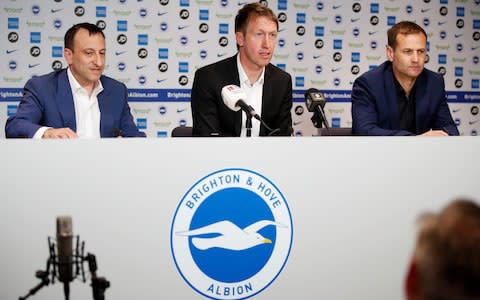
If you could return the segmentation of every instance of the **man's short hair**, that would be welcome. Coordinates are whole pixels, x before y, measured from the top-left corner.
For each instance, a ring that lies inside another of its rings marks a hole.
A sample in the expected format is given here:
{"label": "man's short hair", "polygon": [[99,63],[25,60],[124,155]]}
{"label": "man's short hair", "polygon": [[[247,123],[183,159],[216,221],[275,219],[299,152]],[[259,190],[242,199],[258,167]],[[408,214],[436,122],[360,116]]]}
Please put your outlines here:
{"label": "man's short hair", "polygon": [[427,40],[427,35],[424,29],[416,23],[408,21],[402,21],[396,24],[387,31],[388,45],[389,46],[394,50],[397,45],[397,37],[399,34],[406,35],[413,34],[422,33],[425,37]]}
{"label": "man's short hair", "polygon": [[451,203],[438,214],[423,215],[419,220],[420,226],[415,253],[418,281],[423,299],[460,299],[465,300],[480,299],[480,206],[472,201],[460,199]]}
{"label": "man's short hair", "polygon": [[279,22],[278,24],[278,19],[274,12],[269,8],[257,2],[253,3],[250,3],[243,6],[238,12],[235,18],[235,32],[240,32],[245,33],[246,31],[247,25],[250,20],[255,17],[255,18],[261,16],[266,17],[276,23],[277,29],[278,31]]}
{"label": "man's short hair", "polygon": [[75,35],[78,31],[78,30],[82,28],[87,30],[88,31],[90,36],[98,34],[101,34],[104,39],[106,37],[105,36],[101,28],[94,24],[88,23],[80,23],[75,25],[74,25],[69,29],[67,31],[64,38],[64,47],[69,49],[73,51],[74,45],[74,39]]}

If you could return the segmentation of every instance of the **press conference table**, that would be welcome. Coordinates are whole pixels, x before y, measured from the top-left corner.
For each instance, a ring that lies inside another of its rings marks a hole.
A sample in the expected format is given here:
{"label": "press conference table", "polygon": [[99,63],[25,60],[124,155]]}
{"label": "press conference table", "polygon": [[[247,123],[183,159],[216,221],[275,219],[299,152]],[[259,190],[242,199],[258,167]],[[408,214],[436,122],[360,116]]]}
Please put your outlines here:
{"label": "press conference table", "polygon": [[[112,282],[105,299],[203,299],[203,295],[185,280],[172,253],[171,229],[184,197],[202,178],[223,170],[238,170],[261,176],[277,188],[288,204],[293,235],[288,257],[282,269],[266,288],[256,293],[256,299],[395,299],[403,299],[403,277],[414,245],[416,216],[426,210],[438,210],[455,197],[464,196],[480,201],[480,159],[480,139],[475,137],[428,138],[404,137],[314,137],[282,138],[197,138],[73,140],[0,140],[0,198],[2,202],[0,213],[0,227],[2,246],[0,251],[1,279],[0,299],[17,299],[40,281],[33,276],[36,270],[44,269],[48,257],[47,236],[54,236],[56,216],[72,215],[73,230],[85,243],[85,250],[97,255],[98,273]],[[41,289],[32,299],[63,299],[62,286],[58,282]],[[77,279],[71,285],[71,299],[91,299],[91,287]]]}

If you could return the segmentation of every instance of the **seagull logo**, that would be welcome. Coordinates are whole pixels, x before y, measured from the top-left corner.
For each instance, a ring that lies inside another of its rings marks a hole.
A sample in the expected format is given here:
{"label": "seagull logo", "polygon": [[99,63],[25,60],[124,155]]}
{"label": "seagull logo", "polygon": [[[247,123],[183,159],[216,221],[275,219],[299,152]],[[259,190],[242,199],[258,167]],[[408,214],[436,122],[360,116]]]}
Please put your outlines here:
{"label": "seagull logo", "polygon": [[[271,240],[262,236],[258,231],[267,226],[273,225],[283,227],[285,226],[269,220],[261,220],[243,229],[242,229],[230,221],[221,221],[190,231],[176,233],[179,235],[184,236],[194,236],[191,241],[195,247],[201,250],[207,250],[211,248],[219,248],[239,251],[248,249],[263,244],[272,244]],[[197,237],[195,236],[210,235],[212,234],[216,234],[219,236],[211,237]]]}
{"label": "seagull logo", "polygon": [[[254,171],[240,168],[229,168],[215,171],[202,178],[189,188],[180,201],[174,214],[170,231],[170,238],[172,255],[176,268],[187,285],[203,296],[213,299],[243,299],[250,298],[266,289],[280,274],[289,256],[293,238],[293,223],[288,204],[278,187],[268,178]],[[230,290],[234,286],[242,288],[235,290],[235,296]]]}

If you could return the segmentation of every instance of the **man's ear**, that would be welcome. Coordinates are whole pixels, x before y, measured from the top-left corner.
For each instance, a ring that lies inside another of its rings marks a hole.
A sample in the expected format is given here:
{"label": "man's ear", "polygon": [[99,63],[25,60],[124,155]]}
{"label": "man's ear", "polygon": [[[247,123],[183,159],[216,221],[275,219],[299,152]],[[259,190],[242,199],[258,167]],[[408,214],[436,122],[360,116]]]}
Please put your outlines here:
{"label": "man's ear", "polygon": [[73,58],[72,59],[73,54],[72,50],[68,48],[64,48],[64,57],[67,63],[67,65],[68,65],[72,64]]}
{"label": "man's ear", "polygon": [[244,44],[244,34],[241,32],[236,32],[235,34],[236,38],[236,42],[238,46],[242,47]]}
{"label": "man's ear", "polygon": [[392,62],[393,60],[393,53],[394,51],[392,47],[388,46],[386,46],[386,54],[389,61]]}
{"label": "man's ear", "polygon": [[419,278],[417,266],[415,259],[413,257],[408,268],[405,280],[405,290],[406,298],[409,300],[417,299],[419,292]]}

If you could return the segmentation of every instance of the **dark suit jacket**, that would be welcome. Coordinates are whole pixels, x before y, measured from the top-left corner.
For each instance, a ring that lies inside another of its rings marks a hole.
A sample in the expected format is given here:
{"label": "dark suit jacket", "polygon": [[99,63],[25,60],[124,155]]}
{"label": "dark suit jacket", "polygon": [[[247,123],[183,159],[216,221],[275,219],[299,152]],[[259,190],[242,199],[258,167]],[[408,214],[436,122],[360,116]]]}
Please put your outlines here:
{"label": "dark suit jacket", "polygon": [[[20,137],[31,138],[40,127],[62,128],[67,127],[76,132],[76,121],[73,97],[66,70],[64,69],[40,76],[31,78],[25,85],[22,98],[16,114],[7,120],[5,130],[7,138],[16,138]],[[127,100],[127,90],[124,84],[105,76],[101,76],[100,80],[104,89],[97,97],[100,111],[100,137],[112,137],[120,135],[126,137],[145,137],[144,133],[138,130],[133,120]]]}
{"label": "dark suit jacket", "polygon": [[[234,56],[201,68],[196,71],[192,88],[191,101],[193,124],[193,136],[210,136],[213,134],[217,134],[221,136],[240,136],[241,130],[241,117],[242,111],[235,112],[229,109],[222,100],[221,91],[224,86],[231,84],[240,86],[240,82],[237,65],[236,55]],[[274,135],[281,135],[290,136],[293,132],[292,125],[291,111],[292,103],[292,83],[290,75],[272,64],[268,64],[265,69],[262,102],[262,118],[269,127],[273,129],[281,129]],[[269,136],[269,130],[262,125],[260,127],[260,136]]]}
{"label": "dark suit jacket", "polygon": [[432,129],[438,129],[446,131],[450,135],[459,135],[458,130],[453,120],[446,100],[444,78],[440,75],[425,68],[416,81],[416,132],[413,133],[400,129],[400,117],[392,68],[390,61],[387,61],[376,68],[367,72],[355,80],[352,90],[352,130],[354,134],[361,135],[374,135],[378,136],[395,135],[407,135],[420,134]]}

